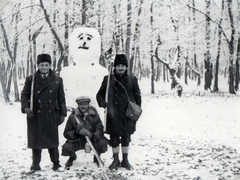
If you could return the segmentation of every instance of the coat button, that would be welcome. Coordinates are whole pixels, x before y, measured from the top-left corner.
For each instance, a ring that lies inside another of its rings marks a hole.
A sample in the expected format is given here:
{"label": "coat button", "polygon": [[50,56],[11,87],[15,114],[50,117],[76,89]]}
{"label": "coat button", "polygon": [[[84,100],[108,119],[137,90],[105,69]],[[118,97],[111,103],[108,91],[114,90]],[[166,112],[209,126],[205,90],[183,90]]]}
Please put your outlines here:
{"label": "coat button", "polygon": [[37,91],[38,95],[40,92],[41,91]]}
{"label": "coat button", "polygon": [[38,110],[38,114],[39,113],[42,111]]}
{"label": "coat button", "polygon": [[51,93],[52,93],[52,90],[48,91]]}
{"label": "coat button", "polygon": [[41,100],[38,100],[39,103],[41,103]]}
{"label": "coat button", "polygon": [[49,110],[49,113],[51,113],[51,110]]}
{"label": "coat button", "polygon": [[53,101],[49,100],[49,104],[50,103]]}

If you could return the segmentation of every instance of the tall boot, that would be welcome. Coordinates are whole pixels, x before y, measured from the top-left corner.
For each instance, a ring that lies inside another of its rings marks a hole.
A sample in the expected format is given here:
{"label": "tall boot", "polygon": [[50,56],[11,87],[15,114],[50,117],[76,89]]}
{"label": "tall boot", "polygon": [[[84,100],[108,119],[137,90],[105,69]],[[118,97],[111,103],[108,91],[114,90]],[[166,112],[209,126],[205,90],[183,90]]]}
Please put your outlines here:
{"label": "tall boot", "polygon": [[69,158],[65,164],[65,167],[68,168],[72,166],[73,162],[73,161],[77,159],[77,156],[74,152]]}
{"label": "tall boot", "polygon": [[133,169],[133,165],[132,167],[128,160],[128,156],[129,146],[122,146],[123,159],[121,163],[121,167],[123,167],[127,169],[128,170],[132,170]]}
{"label": "tall boot", "polygon": [[123,159],[121,163],[121,167],[123,167],[127,169],[128,170],[133,170],[134,169],[132,165],[129,163],[128,158],[128,154],[127,153],[123,153]]}
{"label": "tall boot", "polygon": [[109,167],[110,170],[117,170],[120,165],[119,157],[119,153],[114,153],[113,156],[114,159],[112,163]]}

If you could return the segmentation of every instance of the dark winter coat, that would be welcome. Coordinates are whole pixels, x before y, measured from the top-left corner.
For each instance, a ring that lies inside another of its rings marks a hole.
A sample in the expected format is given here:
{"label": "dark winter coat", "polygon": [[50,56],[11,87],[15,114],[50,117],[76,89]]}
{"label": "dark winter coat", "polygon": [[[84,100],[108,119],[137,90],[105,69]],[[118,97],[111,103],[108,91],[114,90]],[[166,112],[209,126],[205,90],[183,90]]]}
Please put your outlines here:
{"label": "dark winter coat", "polygon": [[[36,72],[34,77],[35,77],[34,89],[33,98],[33,108],[34,118],[27,118],[27,127],[28,143],[28,147],[33,149],[52,148],[56,148],[59,144],[58,130],[58,126],[60,123],[60,116],[66,116],[66,107],[64,90],[62,78],[58,77],[51,69],[46,80],[44,81],[39,71]],[[21,107],[22,113],[26,113],[25,110],[26,107],[30,107],[30,101],[31,87],[33,76],[27,76],[24,87],[21,94]]]}
{"label": "dark winter coat", "polygon": [[[94,107],[90,106],[89,106],[88,110],[88,114],[85,119],[84,121],[82,115],[78,109],[77,107],[75,110],[75,115],[78,119],[79,122],[83,124],[82,126],[90,132],[92,133],[91,143],[92,142],[93,143],[104,137],[103,134],[103,127],[102,122],[97,111]],[[84,149],[84,146],[86,142],[85,136],[78,134],[76,131],[78,123],[75,118],[73,114],[72,113],[69,117],[64,130],[64,136],[67,140],[67,143],[73,143],[77,142],[78,146],[79,147],[76,147],[75,151],[80,149]]]}
{"label": "dark winter coat", "polygon": [[[112,135],[125,136],[129,136],[135,132],[136,128],[136,122],[131,120],[126,116],[126,112],[128,104],[128,99],[125,91],[123,87],[117,82],[118,81],[124,86],[126,90],[131,101],[134,102],[140,106],[141,106],[141,95],[139,87],[137,78],[134,76],[126,73],[122,76],[120,76],[116,74],[111,75],[110,82],[108,100],[107,122],[106,123],[106,133]],[[106,90],[108,78],[108,76],[105,76],[103,80],[102,84],[97,94],[97,100],[100,107],[102,107],[102,102],[105,101]],[[116,82],[115,77],[118,80]]]}

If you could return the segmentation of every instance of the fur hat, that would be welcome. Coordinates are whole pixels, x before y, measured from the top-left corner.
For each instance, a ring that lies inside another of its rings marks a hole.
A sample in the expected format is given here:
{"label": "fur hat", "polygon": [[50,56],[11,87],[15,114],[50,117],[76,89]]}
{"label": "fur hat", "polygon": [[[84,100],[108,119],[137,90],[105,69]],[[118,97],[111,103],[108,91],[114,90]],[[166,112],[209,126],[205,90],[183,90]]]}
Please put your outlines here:
{"label": "fur hat", "polygon": [[77,102],[75,103],[88,102],[89,103],[91,101],[89,97],[85,96],[82,96],[78,97],[75,101]]}
{"label": "fur hat", "polygon": [[37,57],[37,64],[44,62],[49,62],[47,63],[51,64],[51,56],[48,54],[39,54]]}
{"label": "fur hat", "polygon": [[126,56],[123,54],[117,54],[114,61],[114,66],[115,68],[118,64],[122,64],[126,66],[127,68],[128,66],[128,62]]}

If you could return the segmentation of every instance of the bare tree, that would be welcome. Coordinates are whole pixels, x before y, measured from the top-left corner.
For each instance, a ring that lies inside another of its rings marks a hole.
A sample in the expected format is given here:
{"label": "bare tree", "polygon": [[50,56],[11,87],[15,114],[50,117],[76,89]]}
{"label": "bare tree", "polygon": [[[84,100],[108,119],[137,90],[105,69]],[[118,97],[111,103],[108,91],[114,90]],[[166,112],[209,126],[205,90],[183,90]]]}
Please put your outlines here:
{"label": "bare tree", "polygon": [[[137,20],[135,24],[135,32],[133,34],[133,47],[131,53],[132,51],[131,55],[131,59],[133,59],[130,63],[130,69],[132,73],[133,71],[133,74],[136,70],[136,66],[138,66],[139,69],[141,69],[140,56],[140,50],[139,50],[140,48],[139,44],[140,30],[140,17],[142,10],[142,8],[143,0],[138,0],[139,3],[138,8],[138,13]],[[137,59],[139,59],[139,63],[138,65],[137,63]],[[138,57],[139,55],[139,58]]]}
{"label": "bare tree", "polygon": [[40,6],[42,9],[43,10],[46,21],[48,24],[52,33],[58,44],[60,51],[61,55],[59,60],[58,61],[56,72],[59,73],[60,73],[61,69],[61,65],[63,61],[67,58],[67,54],[61,41],[57,33],[56,32],[56,31],[52,25],[51,21],[50,20],[49,16],[46,9],[45,8],[43,2],[43,0],[39,0],[40,2]]}
{"label": "bare tree", "polygon": [[[153,94],[155,93],[154,80],[154,63],[153,48],[153,44],[152,40],[153,41],[151,37],[150,44],[151,48],[150,46],[151,61],[150,59],[151,63],[151,93]],[[150,24],[152,32],[153,32],[153,3],[151,3],[150,12]]]}
{"label": "bare tree", "polygon": [[206,10],[206,18],[205,23],[206,21],[205,29],[205,33],[206,49],[206,53],[204,53],[204,58],[205,76],[204,75],[205,79],[204,89],[206,90],[210,89],[211,92],[212,71],[212,65],[210,51],[211,32],[211,26],[210,28],[211,23],[209,22],[211,22],[209,16],[210,18],[211,5],[211,1],[209,0],[205,0]]}
{"label": "bare tree", "polygon": [[233,62],[234,52],[234,44],[235,30],[233,17],[232,8],[232,0],[227,0],[228,12],[230,22],[231,26],[231,37],[229,43],[229,64],[230,62],[229,67],[229,91],[231,94],[235,94],[234,83],[234,66]]}
{"label": "bare tree", "polygon": [[[127,37],[126,40],[125,53],[128,60],[130,60],[129,65],[130,63],[131,67],[130,65],[129,68],[132,68],[132,63],[133,59],[133,57],[132,59],[130,55],[131,49],[131,34],[132,36],[131,32],[132,14],[131,10],[132,12],[132,4],[131,0],[127,0],[127,31],[126,29],[127,35],[126,33]],[[132,69],[129,69],[129,73],[132,73]]]}
{"label": "bare tree", "polygon": [[[213,91],[216,92],[219,90],[218,85],[218,77],[219,65],[219,61],[221,50],[222,34],[222,32],[220,28],[218,26],[218,50],[216,60],[215,69],[214,78],[215,76]],[[222,8],[221,17],[219,21],[219,25],[221,26],[222,22],[224,7],[224,0],[222,0]]]}
{"label": "bare tree", "polygon": [[[11,66],[10,70],[12,71],[12,74],[10,73],[11,76],[9,77],[10,79],[8,79],[9,83],[9,91],[8,89],[7,93],[10,93],[11,78],[13,78],[14,92],[15,102],[20,101],[19,92],[18,88],[17,75],[18,75],[17,70],[16,60],[17,54],[18,40],[18,36],[15,36],[15,38],[13,44],[13,51],[11,50],[9,41],[7,33],[5,28],[3,24],[2,18],[0,16],[0,21],[1,27],[3,34],[4,40],[9,57],[9,58],[11,61]],[[16,34],[17,32],[17,28],[19,15],[19,11],[18,9],[20,4],[16,4],[16,12],[17,12],[14,16],[15,27],[14,27]],[[8,99],[4,99],[7,101],[8,101]]]}

